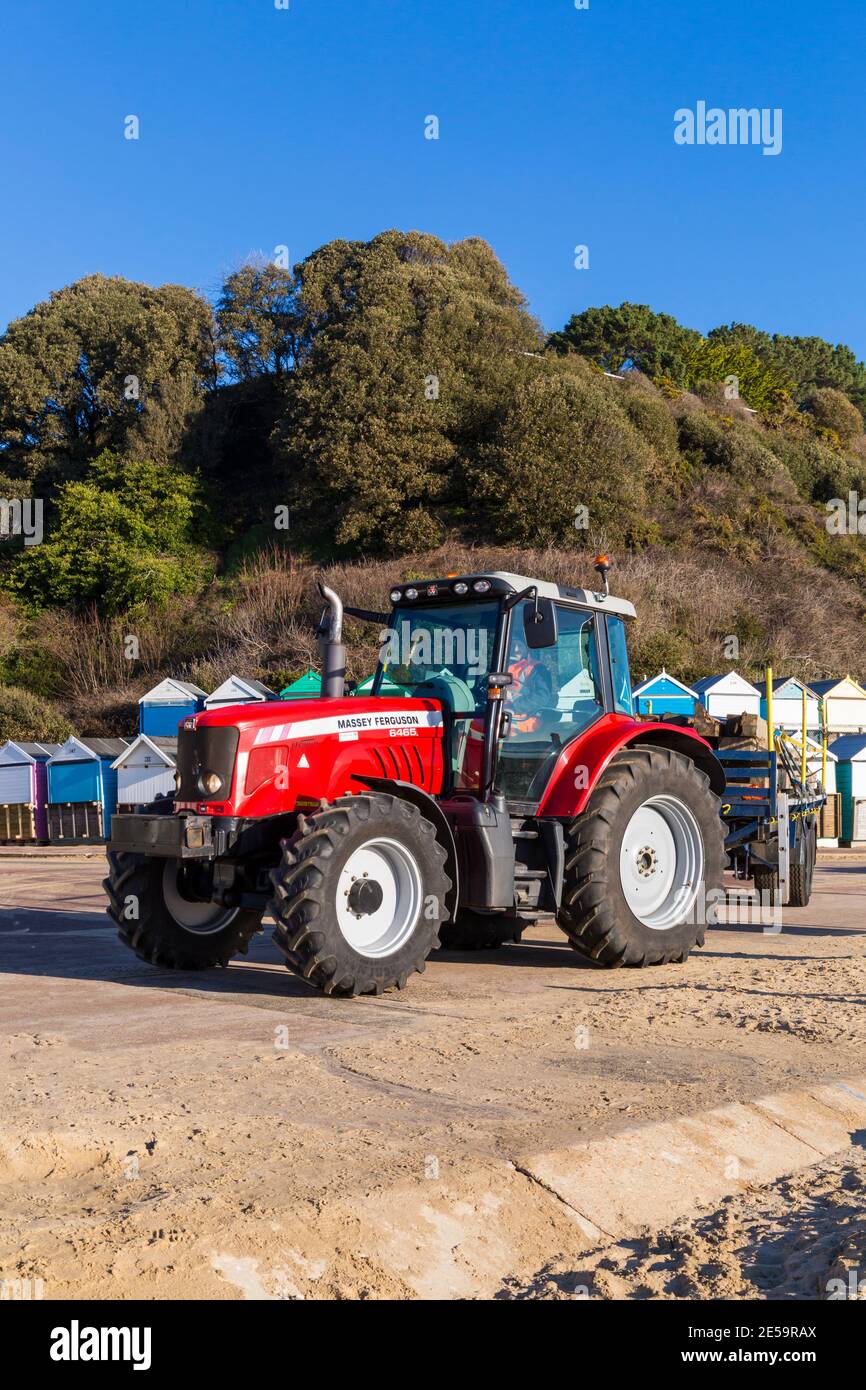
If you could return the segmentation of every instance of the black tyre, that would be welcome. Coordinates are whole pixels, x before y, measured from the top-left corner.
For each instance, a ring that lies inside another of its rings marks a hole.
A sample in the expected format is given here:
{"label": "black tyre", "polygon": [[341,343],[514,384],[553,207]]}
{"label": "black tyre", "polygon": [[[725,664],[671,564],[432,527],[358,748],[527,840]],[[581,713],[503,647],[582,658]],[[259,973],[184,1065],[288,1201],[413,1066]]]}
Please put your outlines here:
{"label": "black tyre", "polygon": [[505,944],[519,942],[528,924],[526,920],[506,913],[483,913],[467,910],[458,911],[456,921],[443,923],[439,933],[441,948],[451,950],[478,951],[498,948]]}
{"label": "black tyre", "polygon": [[720,892],[723,884],[724,838],[719,799],[713,794],[707,777],[689,758],[664,748],[629,748],[615,756],[593,790],[583,813],[568,826],[562,905],[557,920],[574,948],[581,954],[606,967],[651,965],[685,961],[692,949],[704,943],[705,923],[701,889],[708,895]]}
{"label": "black tyre", "polygon": [[778,890],[778,874],[777,869],[754,865],[752,871],[754,889],[761,895],[761,902],[772,904],[775,900],[775,895]]}
{"label": "black tyre", "polygon": [[261,927],[262,912],[225,908],[216,904],[197,901],[186,883],[187,871],[180,861],[124,852],[108,851],[109,875],[102,883],[109,900],[108,913],[117,926],[120,940],[141,959],[159,967],[191,970],[226,965],[233,956],[246,953],[250,939]]}
{"label": "black tyre", "polygon": [[813,875],[817,854],[817,828],[814,822],[806,822],[799,838],[798,847],[798,862],[792,865],[790,871],[789,896],[789,906],[800,907],[808,906],[811,896]]}
{"label": "black tyre", "polygon": [[270,907],[277,924],[274,940],[286,958],[289,969],[328,994],[351,996],[405,987],[411,973],[423,971],[428,954],[437,947],[450,881],[445,871],[446,854],[431,823],[423,817],[417,807],[387,793],[368,793],[343,797],[309,817],[300,817],[297,833],[282,843],[282,863],[270,873],[275,892]]}

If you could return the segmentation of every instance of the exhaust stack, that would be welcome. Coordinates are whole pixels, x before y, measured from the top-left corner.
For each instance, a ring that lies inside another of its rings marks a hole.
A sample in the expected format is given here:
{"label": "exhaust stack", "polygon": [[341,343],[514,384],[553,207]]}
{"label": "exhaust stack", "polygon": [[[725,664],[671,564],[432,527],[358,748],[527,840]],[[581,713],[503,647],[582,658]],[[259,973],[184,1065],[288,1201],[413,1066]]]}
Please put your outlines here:
{"label": "exhaust stack", "polygon": [[324,611],[317,630],[322,670],[321,697],[340,698],[345,692],[346,649],[342,642],[343,604],[336,592],[319,581],[318,588],[328,607]]}

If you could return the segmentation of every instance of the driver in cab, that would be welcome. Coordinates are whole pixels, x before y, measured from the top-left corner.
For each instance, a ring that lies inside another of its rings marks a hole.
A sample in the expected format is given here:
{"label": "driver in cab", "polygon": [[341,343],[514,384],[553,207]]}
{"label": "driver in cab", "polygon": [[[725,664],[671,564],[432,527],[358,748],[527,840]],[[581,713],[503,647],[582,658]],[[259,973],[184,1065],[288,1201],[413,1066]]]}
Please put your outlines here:
{"label": "driver in cab", "polygon": [[511,734],[536,732],[541,726],[541,710],[553,704],[551,679],[547,670],[532,654],[524,639],[516,635],[512,639],[510,648],[508,670],[512,677],[512,683],[507,687],[505,700],[511,711]]}

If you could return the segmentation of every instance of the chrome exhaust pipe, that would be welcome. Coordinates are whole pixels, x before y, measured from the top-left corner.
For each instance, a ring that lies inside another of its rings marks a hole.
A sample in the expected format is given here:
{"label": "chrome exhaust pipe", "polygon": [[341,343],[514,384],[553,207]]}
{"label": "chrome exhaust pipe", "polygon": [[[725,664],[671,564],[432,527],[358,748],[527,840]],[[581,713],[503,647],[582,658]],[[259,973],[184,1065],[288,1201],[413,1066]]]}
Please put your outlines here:
{"label": "chrome exhaust pipe", "polygon": [[317,629],[322,669],[321,692],[322,697],[341,698],[345,692],[346,649],[342,642],[343,606],[341,599],[335,591],[319,581],[318,585],[319,591],[328,606],[323,614]]}

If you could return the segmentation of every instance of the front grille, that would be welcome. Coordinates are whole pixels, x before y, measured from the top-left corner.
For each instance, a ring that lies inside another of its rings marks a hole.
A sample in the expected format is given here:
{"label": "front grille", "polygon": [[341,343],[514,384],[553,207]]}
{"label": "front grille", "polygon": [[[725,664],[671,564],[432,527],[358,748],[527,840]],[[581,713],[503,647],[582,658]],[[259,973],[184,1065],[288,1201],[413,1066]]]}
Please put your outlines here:
{"label": "front grille", "polygon": [[[178,738],[177,770],[179,775],[179,786],[176,796],[177,800],[187,802],[206,800],[213,801],[225,799],[229,795],[239,739],[239,730],[230,726],[205,726],[192,730],[180,728]],[[224,787],[215,795],[204,795],[198,784],[198,777],[203,770],[216,773],[221,777]]]}

